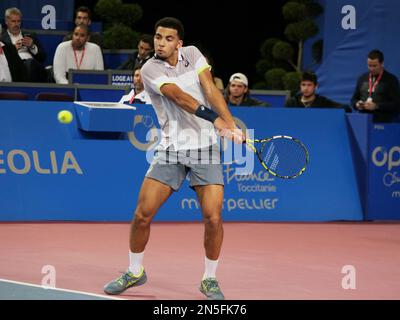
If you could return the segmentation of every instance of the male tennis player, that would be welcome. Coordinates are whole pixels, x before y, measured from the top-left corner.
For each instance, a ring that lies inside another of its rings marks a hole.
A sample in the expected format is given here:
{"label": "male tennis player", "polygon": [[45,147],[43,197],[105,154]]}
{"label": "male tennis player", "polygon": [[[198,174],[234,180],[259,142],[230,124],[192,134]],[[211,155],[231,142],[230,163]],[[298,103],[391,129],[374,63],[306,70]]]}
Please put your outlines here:
{"label": "male tennis player", "polygon": [[131,287],[144,284],[147,279],[142,262],[146,245],[149,239],[151,221],[161,206],[174,191],[178,191],[187,174],[190,173],[190,185],[197,194],[202,211],[205,228],[204,239],[205,255],[205,271],[200,286],[200,291],[209,299],[225,299],[216,279],[216,273],[223,237],[223,229],[221,215],[223,199],[223,177],[218,144],[215,129],[219,131],[221,135],[229,137],[237,143],[242,143],[244,135],[235,125],[234,121],[221,93],[214,84],[210,68],[201,52],[195,46],[183,47],[184,28],[181,22],[175,18],[167,17],[156,22],[154,39],[155,56],[144,65],[141,72],[145,88],[149,95],[156,112],[162,133],[162,138],[152,163],[146,174],[140,192],[134,218],[131,225],[130,242],[130,264],[126,273],[105,286],[104,291],[108,294],[119,294]]}

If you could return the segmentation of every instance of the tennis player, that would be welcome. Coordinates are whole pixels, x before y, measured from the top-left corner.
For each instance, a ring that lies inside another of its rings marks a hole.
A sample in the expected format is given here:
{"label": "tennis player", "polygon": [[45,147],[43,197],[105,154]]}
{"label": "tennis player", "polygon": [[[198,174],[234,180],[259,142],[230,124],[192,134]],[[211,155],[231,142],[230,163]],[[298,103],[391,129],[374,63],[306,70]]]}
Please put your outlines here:
{"label": "tennis player", "polygon": [[119,294],[131,287],[144,284],[147,278],[143,263],[144,251],[149,238],[151,221],[159,209],[174,191],[178,191],[188,173],[191,187],[195,190],[201,207],[205,228],[204,238],[205,256],[205,270],[200,285],[200,290],[208,299],[223,300],[224,296],[216,279],[216,274],[223,238],[223,228],[221,216],[224,186],[219,147],[217,143],[216,131],[223,136],[228,137],[237,143],[242,143],[245,138],[243,134],[237,127],[220,91],[216,87],[206,60],[199,50],[193,46],[183,47],[184,28],[181,22],[175,18],[167,17],[156,22],[154,40],[155,54],[142,68],[141,72],[145,88],[149,95],[158,118],[162,132],[162,139],[156,151],[154,159],[147,172],[141,188],[134,217],[131,224],[130,241],[129,268],[122,276],[104,286],[104,291],[108,294]]}

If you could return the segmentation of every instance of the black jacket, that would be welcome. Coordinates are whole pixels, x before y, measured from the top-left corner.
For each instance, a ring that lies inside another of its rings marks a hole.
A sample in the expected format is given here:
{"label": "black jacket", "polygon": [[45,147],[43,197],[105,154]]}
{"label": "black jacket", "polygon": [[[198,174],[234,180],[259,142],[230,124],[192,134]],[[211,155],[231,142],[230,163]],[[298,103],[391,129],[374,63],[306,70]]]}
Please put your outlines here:
{"label": "black jacket", "polygon": [[138,59],[138,52],[137,50],[134,54],[130,55],[128,59],[123,63],[119,66],[116,68],[119,70],[132,70],[132,71],[138,66],[142,67],[146,61],[147,62],[151,57],[152,59],[153,55],[151,53],[147,58],[143,59]]}
{"label": "black jacket", "polygon": [[[33,43],[37,46],[38,50],[37,54],[36,55],[29,51],[35,60],[41,63],[45,61],[46,57],[46,55],[40,42],[37,38],[35,34],[29,33],[22,30],[22,35],[30,34],[30,36],[33,40]],[[2,33],[2,41],[3,43],[12,45],[12,41],[6,29]]]}
{"label": "black jacket", "polygon": [[8,63],[8,64],[13,82],[21,82],[25,81],[26,72],[24,63],[23,62],[19,56],[17,51],[14,45],[10,44],[6,44],[2,47]]}
{"label": "black jacket", "polygon": [[343,109],[347,112],[352,112],[351,108],[347,105],[344,105],[317,94],[314,96],[316,96],[314,100],[310,105],[306,106],[305,106],[301,100],[302,96],[303,95],[299,94],[294,97],[290,98],[286,103],[286,107],[301,108],[339,108]]}
{"label": "black jacket", "polygon": [[[372,111],[361,111],[364,113],[372,113],[374,116],[374,121],[379,122],[389,122],[400,113],[400,91],[399,82],[396,76],[384,70],[382,77],[375,90],[372,96],[373,100],[377,105],[379,109]],[[357,82],[357,84],[351,100],[351,104],[354,109],[357,102],[361,100],[366,101],[369,94],[369,73],[367,72],[360,76]]]}

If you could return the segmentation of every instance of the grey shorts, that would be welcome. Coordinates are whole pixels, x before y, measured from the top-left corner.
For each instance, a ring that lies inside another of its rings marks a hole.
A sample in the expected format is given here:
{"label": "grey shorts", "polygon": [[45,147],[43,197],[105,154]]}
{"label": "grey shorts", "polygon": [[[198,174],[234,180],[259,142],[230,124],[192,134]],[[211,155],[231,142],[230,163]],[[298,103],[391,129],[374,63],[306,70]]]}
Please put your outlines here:
{"label": "grey shorts", "polygon": [[154,179],[163,183],[169,186],[175,191],[179,190],[187,175],[190,182],[190,187],[205,185],[224,185],[222,170],[220,149],[218,145],[213,145],[206,148],[190,150],[173,151],[170,147],[166,150],[156,150],[154,158],[146,174],[146,177]]}

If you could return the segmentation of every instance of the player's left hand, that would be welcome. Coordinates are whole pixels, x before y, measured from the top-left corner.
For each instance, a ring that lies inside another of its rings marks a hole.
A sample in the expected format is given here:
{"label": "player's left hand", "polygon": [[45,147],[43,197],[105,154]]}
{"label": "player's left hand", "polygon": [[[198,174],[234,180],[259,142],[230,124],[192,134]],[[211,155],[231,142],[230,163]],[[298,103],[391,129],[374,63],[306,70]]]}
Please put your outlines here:
{"label": "player's left hand", "polygon": [[219,131],[219,133],[220,135],[229,139],[233,141],[234,143],[241,144],[247,139],[241,129],[237,128],[227,128]]}

